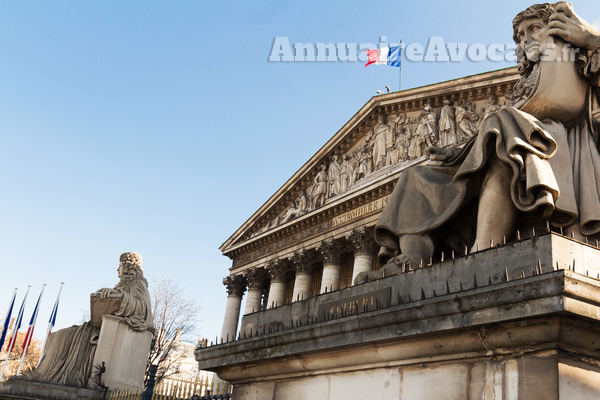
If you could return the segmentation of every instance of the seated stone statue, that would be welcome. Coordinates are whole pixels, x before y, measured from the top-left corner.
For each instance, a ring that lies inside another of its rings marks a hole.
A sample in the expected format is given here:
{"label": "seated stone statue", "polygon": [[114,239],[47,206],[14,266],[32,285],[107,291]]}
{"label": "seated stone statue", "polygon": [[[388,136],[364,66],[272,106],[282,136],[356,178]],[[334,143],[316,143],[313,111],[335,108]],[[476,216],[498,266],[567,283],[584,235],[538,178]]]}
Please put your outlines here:
{"label": "seated stone statue", "polygon": [[[35,370],[24,374],[25,379],[53,384],[76,387],[86,387],[92,371],[92,365],[100,332],[99,328],[92,327],[91,321],[81,325],[63,329],[51,334],[48,340],[45,353],[39,365]],[[141,255],[133,252],[121,254],[118,275],[120,280],[114,289],[104,288],[99,290],[95,293],[102,298],[117,297],[121,299],[120,309],[113,314],[122,317],[133,331],[146,331],[154,325],[151,310],[151,304],[147,282],[143,275]]]}
{"label": "seated stone statue", "polygon": [[[465,255],[468,249],[484,249],[515,237],[519,229],[523,238],[534,229],[544,231],[549,226],[580,239],[600,236],[600,166],[598,108],[598,91],[600,71],[600,33],[577,15],[568,2],[536,4],[519,13],[512,22],[521,77],[514,87],[510,102],[506,107],[494,109],[483,119],[475,136],[469,140],[461,151],[430,147],[431,159],[444,162],[443,166],[417,166],[402,173],[375,229],[375,239],[381,247],[379,259],[384,271],[365,272],[355,278],[357,283],[402,271],[403,265],[414,269],[440,259],[443,251],[447,259],[452,251]],[[573,60],[548,60],[543,57],[553,49],[576,49]]]}

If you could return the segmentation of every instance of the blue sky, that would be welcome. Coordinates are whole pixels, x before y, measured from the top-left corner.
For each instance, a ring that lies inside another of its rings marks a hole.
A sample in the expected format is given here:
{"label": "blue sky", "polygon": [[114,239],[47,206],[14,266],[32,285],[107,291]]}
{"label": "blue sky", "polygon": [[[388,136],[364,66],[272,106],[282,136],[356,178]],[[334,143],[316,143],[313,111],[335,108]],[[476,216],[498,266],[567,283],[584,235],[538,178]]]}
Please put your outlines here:
{"label": "blue sky", "polygon": [[[275,36],[286,36],[291,43],[379,43],[380,36],[427,45],[430,36],[442,36],[445,42],[511,43],[511,20],[517,12],[532,4],[528,1],[380,1],[376,2],[260,1],[179,1],[167,2],[127,1],[24,1],[0,2],[0,312],[4,313],[14,286],[19,287],[19,302],[28,284],[33,286],[26,315],[28,319],[43,283],[47,283],[37,334],[43,331],[61,281],[65,281],[56,328],[74,325],[89,306],[89,292],[115,285],[119,254],[128,250],[143,254],[146,278],[173,277],[202,305],[198,336],[213,338],[220,333],[226,298],[221,281],[232,264],[217,248],[379,90],[388,85],[397,90],[398,70],[387,66],[364,66],[362,62],[267,62]],[[411,62],[403,61],[403,89],[515,65],[509,62]],[[576,12],[589,21],[600,25],[600,11],[596,0],[574,2]]]}

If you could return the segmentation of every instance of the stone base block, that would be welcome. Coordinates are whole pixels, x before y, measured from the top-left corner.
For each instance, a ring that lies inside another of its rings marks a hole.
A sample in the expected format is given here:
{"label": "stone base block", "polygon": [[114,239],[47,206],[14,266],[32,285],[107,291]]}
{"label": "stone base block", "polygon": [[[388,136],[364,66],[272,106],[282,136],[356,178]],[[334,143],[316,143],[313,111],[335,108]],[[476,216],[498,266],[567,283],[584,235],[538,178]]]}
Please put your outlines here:
{"label": "stone base block", "polygon": [[[98,343],[94,358],[93,365],[105,365],[106,371],[102,376],[102,382],[112,390],[136,390],[143,386],[144,375],[153,335],[152,331],[137,332],[130,329],[126,322],[122,318],[110,315],[104,315]],[[91,377],[91,386],[95,383]]]}
{"label": "stone base block", "polygon": [[29,400],[33,399],[40,400],[53,400],[57,399],[66,400],[102,400],[104,395],[101,391],[82,388],[76,388],[64,386],[34,382],[17,379],[10,379],[0,384],[0,400],[8,399],[13,400],[18,399]]}

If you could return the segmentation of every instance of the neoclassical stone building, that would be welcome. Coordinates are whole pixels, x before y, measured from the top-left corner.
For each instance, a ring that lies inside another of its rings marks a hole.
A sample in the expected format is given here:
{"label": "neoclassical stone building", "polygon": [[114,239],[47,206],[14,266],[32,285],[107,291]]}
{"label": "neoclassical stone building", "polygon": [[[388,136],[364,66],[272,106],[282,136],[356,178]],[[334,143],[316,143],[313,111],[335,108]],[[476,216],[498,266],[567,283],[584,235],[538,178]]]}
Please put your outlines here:
{"label": "neoclassical stone building", "polygon": [[[373,229],[400,175],[405,169],[418,164],[430,163],[426,148],[431,144],[449,148],[459,146],[474,134],[478,123],[487,111],[498,108],[506,102],[505,97],[519,77],[515,67],[373,97],[299,170],[221,246],[222,253],[233,260],[230,275],[223,280],[228,296],[221,338],[225,343],[250,332],[251,322],[243,323],[242,332],[238,330],[238,316],[251,314],[312,298],[321,294],[351,287],[358,272],[380,269],[376,255],[379,250],[373,239]],[[247,295],[245,310],[241,310],[242,295]]]}

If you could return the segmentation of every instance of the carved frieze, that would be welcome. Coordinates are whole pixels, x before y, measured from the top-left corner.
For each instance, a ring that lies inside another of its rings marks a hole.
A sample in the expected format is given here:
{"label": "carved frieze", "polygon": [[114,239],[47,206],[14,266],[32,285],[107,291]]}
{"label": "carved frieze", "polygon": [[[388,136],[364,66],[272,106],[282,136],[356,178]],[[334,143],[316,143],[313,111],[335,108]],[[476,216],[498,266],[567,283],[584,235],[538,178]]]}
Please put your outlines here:
{"label": "carved frieze", "polygon": [[355,254],[372,254],[376,243],[373,235],[372,230],[366,227],[361,227],[354,229],[346,235],[346,239],[352,243],[354,247]]}
{"label": "carved frieze", "polygon": [[246,279],[241,275],[234,276],[229,276],[223,279],[223,285],[225,285],[227,290],[228,296],[233,296],[242,297],[246,289]]}

